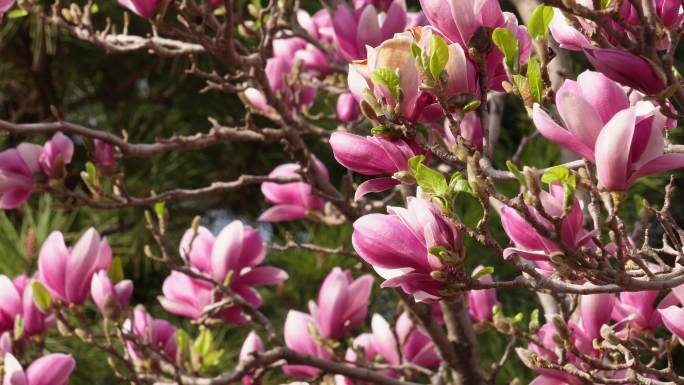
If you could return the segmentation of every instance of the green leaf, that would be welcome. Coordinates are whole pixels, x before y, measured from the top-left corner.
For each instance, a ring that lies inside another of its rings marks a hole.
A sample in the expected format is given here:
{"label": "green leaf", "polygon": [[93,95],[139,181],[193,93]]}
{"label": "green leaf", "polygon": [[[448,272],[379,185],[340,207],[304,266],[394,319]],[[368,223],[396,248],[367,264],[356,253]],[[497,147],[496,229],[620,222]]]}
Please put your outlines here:
{"label": "green leaf", "polygon": [[459,192],[464,192],[474,196],[475,194],[472,189],[472,188],[467,180],[460,172],[454,172],[451,178],[449,183],[449,187],[454,191]]}
{"label": "green leaf", "polygon": [[381,68],[376,70],[375,70],[372,76],[372,80],[374,83],[383,85],[387,87],[391,95],[395,102],[398,102],[399,97],[400,85],[400,75],[396,72],[386,68]]}
{"label": "green leaf", "polygon": [[49,310],[52,303],[52,298],[49,292],[42,283],[35,280],[32,284],[33,295],[35,304],[41,311],[46,312]]}
{"label": "green leaf", "polygon": [[154,210],[159,220],[162,220],[164,216],[166,202],[164,201],[160,201],[154,204]]}
{"label": "green leaf", "polygon": [[17,315],[14,322],[13,335],[14,340],[17,341],[21,340],[24,335],[25,329],[25,323],[24,319],[21,315]]}
{"label": "green leaf", "polygon": [[98,13],[99,11],[99,6],[97,4],[93,4],[91,8],[91,13],[94,14]]}
{"label": "green leaf", "polygon": [[412,55],[415,60],[420,60],[422,51],[420,47],[414,42],[412,42],[411,45],[411,51]]}
{"label": "green leaf", "polygon": [[570,176],[570,171],[567,167],[561,166],[556,166],[549,169],[542,175],[541,180],[543,182],[549,184],[556,182],[563,182],[567,180]]}
{"label": "green leaf", "polygon": [[506,28],[496,28],[492,35],[492,40],[504,54],[506,66],[513,71],[517,67],[519,55],[519,42],[513,33]]}
{"label": "green leaf", "polygon": [[469,102],[461,109],[463,113],[466,113],[474,110],[478,108],[481,104],[482,103],[478,100],[476,99]]}
{"label": "green leaf", "polygon": [[222,349],[218,350],[216,350],[204,355],[202,360],[203,368],[207,369],[217,365],[220,363],[222,356],[223,358],[224,350]]}
{"label": "green leaf", "polygon": [[549,26],[554,16],[554,11],[552,7],[541,4],[535,8],[527,26],[530,36],[534,39],[539,38],[546,41],[548,37]]}
{"label": "green leaf", "polygon": [[24,9],[18,8],[12,10],[7,13],[7,17],[10,19],[15,19],[24,17],[28,15],[28,11]]}
{"label": "green leaf", "polygon": [[117,257],[113,257],[110,267],[108,271],[108,276],[112,282],[115,284],[120,282],[124,279],[124,275],[121,258]]}
{"label": "green leaf", "polygon": [[436,35],[432,35],[430,42],[430,55],[429,66],[430,72],[435,80],[439,81],[441,73],[445,68],[449,58],[449,51],[448,46],[444,39],[440,36]]}
{"label": "green leaf", "polygon": [[87,177],[87,181],[90,186],[94,186],[96,181],[97,175],[96,167],[95,166],[92,162],[88,161],[85,165]]}
{"label": "green leaf", "polygon": [[202,327],[198,336],[195,340],[193,344],[193,350],[197,353],[202,356],[206,356],[212,351],[213,347],[213,336],[211,332],[208,328]]}
{"label": "green leaf", "polygon": [[481,269],[471,277],[473,278],[471,279],[478,280],[484,276],[490,274],[491,274],[494,272],[494,268],[492,266],[488,266]]}
{"label": "green leaf", "polygon": [[408,159],[407,163],[408,163],[409,167],[414,174],[416,173],[419,165],[425,160],[425,156],[421,155],[417,155]]}
{"label": "green leaf", "polygon": [[601,0],[601,5],[603,9],[604,9],[608,8],[612,1],[613,0]]}
{"label": "green leaf", "polygon": [[175,337],[177,346],[179,349],[186,349],[189,345],[190,338],[189,337],[187,333],[183,329],[179,329],[177,332]]}
{"label": "green leaf", "polygon": [[516,86],[519,91],[523,101],[525,101],[529,91],[529,87],[527,83],[527,79],[525,76],[521,75],[513,74],[512,78]]}
{"label": "green leaf", "polygon": [[541,73],[541,68],[538,56],[533,56],[528,62],[527,73],[529,89],[532,97],[535,102],[540,103],[542,98],[543,90],[543,83]]}
{"label": "green leaf", "polygon": [[418,156],[409,159],[409,165],[419,186],[426,192],[438,195],[443,195],[449,193],[449,186],[444,175],[439,172],[428,167],[423,164],[424,157],[420,156],[423,159],[416,159]]}
{"label": "green leaf", "polygon": [[514,175],[521,185],[522,185],[526,188],[528,188],[526,179],[522,173],[518,168],[511,160],[507,160],[506,165],[509,171]]}
{"label": "green leaf", "polygon": [[520,322],[524,320],[524,314],[521,312],[520,312],[510,319],[511,323],[515,324]]}

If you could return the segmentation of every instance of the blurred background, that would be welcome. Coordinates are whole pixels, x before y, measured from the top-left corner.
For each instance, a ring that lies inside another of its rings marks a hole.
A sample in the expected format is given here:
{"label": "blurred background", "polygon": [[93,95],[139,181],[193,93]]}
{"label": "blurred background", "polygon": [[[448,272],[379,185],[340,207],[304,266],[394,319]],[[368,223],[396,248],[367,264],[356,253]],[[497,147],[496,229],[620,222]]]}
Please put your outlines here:
{"label": "blurred background", "polygon": [[[237,96],[215,92],[199,93],[204,82],[183,73],[189,66],[187,59],[155,57],[143,51],[122,55],[105,53],[102,49],[77,40],[42,23],[36,17],[28,16],[17,19],[6,19],[0,27],[0,118],[17,122],[38,122],[51,120],[50,105],[56,106],[65,120],[118,134],[125,130],[132,142],[150,142],[156,138],[207,131],[211,126],[206,118],[213,117],[224,125],[239,124],[245,109]],[[162,311],[156,299],[168,271],[143,256],[143,246],[154,243],[146,228],[142,209],[99,211],[84,207],[64,207],[63,203],[44,195],[34,195],[22,209],[0,213],[0,273],[13,277],[25,271],[35,272],[38,249],[51,230],[61,230],[70,244],[91,225],[108,237],[115,254],[123,260],[126,276],[135,282],[134,303],[143,303],[154,316],[170,319],[195,336],[197,328],[189,322],[169,315]],[[203,151],[171,153],[147,159],[125,160],[129,190],[137,195],[177,188],[197,188],[215,181],[231,181],[243,173],[266,174],[277,165],[290,161],[278,143],[268,144],[241,143],[211,147]],[[175,246],[195,216],[201,216],[203,224],[216,233],[231,220],[240,219],[258,228],[266,242],[281,242],[289,234],[297,240],[350,249],[351,224],[333,227],[304,222],[295,222],[276,225],[257,223],[256,219],[266,206],[258,186],[251,186],[232,194],[216,195],[197,201],[169,202],[169,244]],[[316,298],[320,283],[333,266],[354,267],[356,262],[350,258],[295,251],[269,252],[267,262],[287,270],[291,277],[282,286],[260,290],[265,300],[262,309],[280,327],[289,308],[306,311],[308,300]],[[47,346],[52,350],[72,352],[79,363],[71,384],[119,385],[101,353],[58,337],[57,333]],[[502,130],[495,157],[495,165],[502,168],[515,151],[521,138],[535,130],[518,99],[507,96]],[[639,179],[624,211],[629,218],[637,219],[642,196],[657,205],[663,196],[665,177]],[[250,328],[227,325],[216,329],[218,341],[226,351],[218,370],[232,368],[237,361],[237,352]],[[480,264],[494,267],[496,278],[509,279],[516,273],[503,264],[500,257],[468,240],[466,260],[470,268]],[[521,158],[525,165],[546,167],[559,160],[559,149],[538,136],[527,147]],[[534,294],[523,290],[512,290],[497,293],[507,316],[521,311],[528,317],[531,309],[539,307]],[[480,336],[485,365],[499,358],[507,342],[506,338],[488,331]],[[391,292],[375,289],[369,314],[377,312],[392,320],[398,300]],[[76,158],[69,166],[68,188],[83,189],[78,173],[84,169],[85,152],[77,137],[71,137],[77,144]],[[347,172],[333,160],[331,150],[321,143],[311,143],[315,153],[328,167],[334,184]],[[514,358],[502,371],[499,382],[507,383],[517,376],[525,384],[534,376]],[[98,1],[99,13],[95,19],[103,23],[107,16],[119,24],[124,10],[113,0]],[[472,224],[480,217],[479,205],[463,194],[457,210],[466,222]],[[27,141],[43,142],[46,138],[0,135],[0,150]],[[131,33],[146,34],[149,30],[147,20],[131,16]],[[313,110],[332,112],[333,99],[319,97]],[[589,66],[578,56],[573,56],[573,78]],[[312,12],[322,7],[316,0],[304,0],[303,7]],[[266,383],[280,383],[282,378],[275,372],[266,377]],[[684,207],[679,198],[675,200],[676,217],[681,217]],[[500,226],[493,230],[502,243],[506,239]],[[516,186],[503,184],[502,189],[513,196]],[[673,142],[682,143],[679,130],[673,130]],[[418,10],[418,1],[410,1],[409,8]],[[337,125],[331,121],[322,123],[332,130]],[[219,69],[218,63],[204,63]]]}

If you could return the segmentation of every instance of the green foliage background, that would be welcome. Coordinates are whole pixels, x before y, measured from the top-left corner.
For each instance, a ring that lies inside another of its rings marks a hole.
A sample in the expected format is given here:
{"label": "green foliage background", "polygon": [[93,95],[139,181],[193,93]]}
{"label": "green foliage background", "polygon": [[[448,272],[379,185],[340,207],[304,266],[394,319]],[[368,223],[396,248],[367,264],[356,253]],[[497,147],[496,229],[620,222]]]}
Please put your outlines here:
{"label": "green foliage background", "polygon": [[[160,58],[141,52],[124,55],[112,55],[41,24],[30,16],[22,19],[6,20],[0,30],[0,118],[21,122],[36,122],[50,119],[49,106],[55,104],[66,120],[119,134],[125,129],[132,142],[149,142],[158,137],[206,131],[210,126],[206,117],[213,117],[227,125],[239,123],[245,109],[237,97],[219,93],[197,93],[203,86],[202,81],[186,75],[187,60]],[[124,260],[126,275],[135,281],[134,303],[144,303],[154,315],[175,320],[194,335],[197,327],[162,312],[156,300],[167,271],[143,256],[143,246],[154,243],[145,229],[142,210],[98,211],[83,207],[63,207],[64,203],[45,196],[35,196],[21,210],[0,213],[0,273],[15,276],[23,271],[34,272],[39,247],[50,232],[56,230],[64,232],[68,242],[75,241],[90,225],[107,235],[117,256]],[[198,152],[176,152],[148,159],[126,160],[129,189],[139,195],[148,191],[205,186],[214,181],[230,181],[243,173],[265,174],[278,164],[289,161],[278,144],[260,145],[241,143],[217,146]],[[332,266],[354,267],[354,261],[340,256],[328,256],[299,251],[271,252],[267,261],[288,271],[291,277],[283,286],[261,290],[265,301],[262,310],[280,326],[288,309],[306,310],[307,300],[315,299],[322,280]],[[230,218],[238,217],[256,226],[255,218],[266,206],[256,185],[240,191],[191,202],[169,202],[169,244],[175,245],[195,215],[201,215],[205,225],[216,227]],[[49,349],[72,352],[79,364],[71,384],[119,385],[99,352],[56,336],[48,345]],[[276,242],[289,232],[301,240],[350,249],[351,226],[328,227],[306,223],[289,223],[275,226],[260,225]],[[520,139],[535,130],[518,100],[509,97],[506,104],[502,133],[495,160],[500,169],[514,153]],[[249,330],[245,327],[226,326],[218,329],[217,337],[227,352],[220,368],[226,369],[235,365],[238,349]],[[540,167],[549,166],[559,159],[559,149],[537,136],[523,155],[523,164]],[[468,263],[471,268],[479,264],[495,266],[495,276],[504,279],[516,273],[501,263],[500,257],[468,240]],[[529,313],[537,304],[533,293],[512,289],[498,294],[506,314]],[[507,340],[493,333],[485,333],[479,337],[486,364],[499,359]],[[662,197],[665,177],[643,179],[632,192],[655,203]],[[397,301],[389,291],[375,290],[370,312],[378,312],[390,318]],[[533,375],[514,358],[499,376],[502,384],[518,376],[525,384]],[[78,176],[86,159],[83,146],[78,145],[76,159],[69,167],[71,177],[66,183],[70,188],[82,189]],[[312,143],[315,153],[331,169],[333,181],[339,181],[345,170],[335,163],[328,148]],[[101,23],[108,17],[120,22],[123,10],[112,0],[98,2],[100,13],[96,18]],[[476,222],[479,212],[465,195],[458,203],[457,210],[467,222]],[[13,146],[27,138],[4,135],[0,139],[0,149]],[[132,16],[132,32],[145,33],[148,29],[144,20]],[[574,57],[576,74],[586,68],[584,60]],[[314,11],[320,7],[315,0],[307,0],[304,7]],[[637,208],[631,199],[626,211],[636,218]],[[517,187],[511,183],[501,186],[507,193],[514,194]],[[494,234],[505,243],[504,233],[497,227]],[[267,378],[269,383],[279,383],[278,373]],[[677,204],[675,210],[681,214],[684,206]],[[215,65],[205,57],[202,64]],[[28,138],[42,143],[45,138]]]}

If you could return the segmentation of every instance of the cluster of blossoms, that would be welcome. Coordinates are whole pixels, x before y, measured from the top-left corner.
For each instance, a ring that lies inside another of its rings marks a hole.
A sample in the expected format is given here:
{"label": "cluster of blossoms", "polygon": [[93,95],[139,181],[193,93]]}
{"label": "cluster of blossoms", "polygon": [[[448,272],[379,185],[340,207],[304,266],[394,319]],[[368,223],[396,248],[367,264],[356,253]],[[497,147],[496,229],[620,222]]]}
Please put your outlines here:
{"label": "cluster of blossoms", "polygon": [[[600,383],[649,383],[646,378],[671,375],[653,367],[637,376],[632,369],[644,367],[635,352],[645,346],[670,347],[664,331],[684,341],[684,286],[658,285],[654,271],[672,278],[673,262],[642,260],[639,254],[681,256],[681,239],[671,218],[664,218],[666,237],[677,240],[676,247],[640,250],[617,215],[625,194],[640,178],[684,167],[684,153],[668,152],[668,133],[681,117],[668,99],[672,80],[654,69],[653,60],[621,48],[624,39],[640,40],[642,10],[626,0],[614,12],[623,22],[570,15],[574,7],[590,13],[602,2],[585,0],[558,2],[547,20],[549,31],[562,48],[583,52],[596,71],[586,71],[552,91],[547,67],[537,75],[539,88],[532,96],[534,71],[550,52],[545,35],[521,25],[514,14],[503,11],[498,0],[421,0],[422,13],[410,13],[403,0],[357,0],[312,14],[299,10],[293,15],[305,35],[274,34],[261,85],[247,81],[242,95],[253,110],[276,122],[284,112],[301,117],[312,107],[324,82],[342,72],[349,90],[336,95],[336,115],[345,128],[332,132],[328,140],[334,159],[349,171],[370,177],[347,195],[333,196],[320,191],[320,182],[333,184],[327,166],[309,152],[270,171],[260,189],[270,207],[258,217],[263,223],[323,219],[342,201],[350,207],[344,214],[352,223],[351,244],[362,265],[382,278],[381,288],[393,288],[403,299],[396,320],[379,310],[368,317],[374,277],[335,267],[328,273],[307,312],[289,309],[283,326],[282,371],[289,377],[314,378],[327,373],[317,362],[337,363],[334,380],[339,385],[356,383],[351,369],[369,369],[389,379],[413,380],[446,364],[456,367],[445,352],[461,329],[494,329],[524,341],[528,347],[515,349],[520,360],[539,374],[534,385]],[[44,341],[54,325],[64,334],[94,340],[88,331],[72,325],[68,316],[80,320],[91,301],[105,321],[105,330],[112,321],[131,367],[149,374],[171,365],[177,378],[182,370],[197,376],[219,357],[204,327],[219,324],[244,325],[260,321],[262,297],[257,288],[285,283],[289,273],[265,263],[267,248],[258,230],[236,219],[214,235],[208,228],[194,225],[185,231],[178,248],[178,262],[165,255],[161,259],[172,271],[165,277],[158,301],[163,310],[203,326],[200,336],[191,347],[186,332],[164,319],[153,317],[142,305],[131,306],[133,283],[117,274],[110,243],[91,227],[69,248],[61,232],[52,232],[42,244],[35,274],[11,278],[0,274],[0,345],[3,385],[66,385],[76,363],[70,356],[48,353],[24,368],[18,359],[33,341]],[[578,171],[561,166],[543,172],[527,167],[521,172],[511,161],[506,179],[519,181],[520,194],[511,199],[498,191],[489,156],[487,97],[488,91],[518,93],[540,135],[585,160]],[[0,209],[17,209],[36,191],[60,186],[74,157],[75,143],[59,132],[41,146],[26,142],[0,153]],[[557,300],[558,314],[546,313],[544,326],[534,319],[525,331],[516,326],[523,317],[505,318],[495,288],[508,286],[551,291],[556,284],[574,295],[574,301]],[[684,9],[678,0],[647,0],[655,12],[654,51],[667,50],[684,22]],[[267,344],[252,330],[244,341],[238,360],[238,377],[246,385],[260,382],[259,358],[268,357]],[[465,247],[470,239],[490,248],[522,273],[515,281],[494,281],[491,268],[476,265]],[[116,166],[113,146],[97,139],[84,144],[106,176]],[[467,226],[454,208],[461,193],[475,198],[484,213],[475,227]],[[121,4],[144,18],[155,17],[159,0],[120,0]],[[663,290],[634,291],[600,290],[602,284],[646,283]],[[375,202],[367,195],[392,190],[401,192],[403,206],[388,205],[394,195]],[[509,244],[501,246],[488,227],[497,213]],[[362,115],[374,124],[370,132],[357,130]],[[608,229],[602,233],[601,206],[606,208]],[[277,345],[274,328],[266,324],[270,344]],[[461,305],[463,318],[455,322],[453,304]],[[303,362],[288,362],[296,354],[309,358]],[[13,5],[0,2],[0,15]],[[621,362],[605,352],[625,354]],[[368,331],[354,335],[368,320]],[[446,343],[433,338],[443,332]],[[443,167],[429,168],[438,159]],[[206,8],[222,6],[211,1]],[[157,212],[161,224],[165,213]]]}

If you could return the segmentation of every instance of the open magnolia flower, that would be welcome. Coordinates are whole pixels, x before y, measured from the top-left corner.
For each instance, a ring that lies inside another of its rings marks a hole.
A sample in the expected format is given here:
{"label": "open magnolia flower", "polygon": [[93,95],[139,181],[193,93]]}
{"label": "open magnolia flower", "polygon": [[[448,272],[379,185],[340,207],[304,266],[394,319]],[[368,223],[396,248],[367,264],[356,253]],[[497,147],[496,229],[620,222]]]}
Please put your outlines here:
{"label": "open magnolia flower", "polygon": [[364,260],[373,266],[377,273],[386,280],[381,287],[399,287],[421,301],[433,301],[439,298],[439,290],[444,284],[432,278],[431,273],[442,269],[444,265],[438,256],[432,254],[432,247],[444,248],[448,252],[459,256],[463,252],[462,235],[432,203],[419,198],[409,198],[407,208],[397,207],[388,207],[389,214],[370,214],[360,218],[354,224],[354,232],[351,239],[355,249]]}

